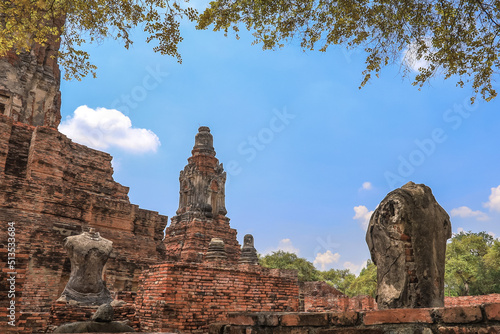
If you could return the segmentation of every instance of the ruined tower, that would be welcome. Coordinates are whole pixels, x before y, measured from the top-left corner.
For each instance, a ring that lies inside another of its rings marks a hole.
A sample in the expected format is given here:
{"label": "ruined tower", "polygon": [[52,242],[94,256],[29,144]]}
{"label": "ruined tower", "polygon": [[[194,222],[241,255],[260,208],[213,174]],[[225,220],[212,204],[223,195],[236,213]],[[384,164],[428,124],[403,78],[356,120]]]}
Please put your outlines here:
{"label": "ruined tower", "polygon": [[5,115],[19,122],[35,126],[46,126],[57,129],[61,118],[60,110],[61,104],[60,81],[60,72],[57,61],[59,46],[59,41],[50,41],[45,45],[35,44],[29,53],[25,51],[18,54],[12,51],[5,56],[0,58],[0,115]]}
{"label": "ruined tower", "polygon": [[180,173],[180,190],[179,207],[169,226],[166,230],[165,240],[164,240],[168,255],[171,260],[179,261],[202,262],[212,238],[221,238],[224,242],[229,262],[236,263],[240,252],[240,247],[236,239],[236,230],[230,228],[229,220],[226,216],[225,199],[225,188],[226,174],[221,163],[215,158],[216,153],[213,146],[213,137],[208,127],[202,126],[195,138],[195,144],[192,151],[192,155],[188,160],[188,164]]}

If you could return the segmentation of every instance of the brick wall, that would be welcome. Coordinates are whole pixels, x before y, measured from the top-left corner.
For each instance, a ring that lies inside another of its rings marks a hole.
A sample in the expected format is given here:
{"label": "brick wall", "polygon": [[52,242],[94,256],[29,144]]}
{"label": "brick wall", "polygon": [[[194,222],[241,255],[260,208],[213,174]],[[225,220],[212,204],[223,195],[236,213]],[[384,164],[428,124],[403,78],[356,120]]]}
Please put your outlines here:
{"label": "brick wall", "polygon": [[304,296],[304,312],[322,312],[329,311],[344,312],[352,310],[371,310],[376,309],[376,304],[374,298],[367,296],[359,296],[353,297],[343,296],[332,295],[328,296]]}
{"label": "brick wall", "polygon": [[477,305],[489,303],[500,303],[500,294],[492,294],[488,295],[472,296],[450,297],[445,297],[445,307],[458,306],[464,306]]}
{"label": "brick wall", "polygon": [[458,306],[441,308],[399,309],[384,310],[361,312],[352,311],[341,313],[328,312],[320,313],[229,313],[226,322],[210,324],[209,333],[216,334],[243,334],[247,333],[258,334],[262,333],[301,334],[347,334],[368,333],[373,334],[396,333],[440,333],[444,334],[451,333],[500,333],[500,303],[462,307]]}
{"label": "brick wall", "polygon": [[288,270],[270,269],[249,265],[233,265],[221,266],[206,264],[167,263],[153,266],[142,275],[143,283],[139,289],[136,301],[137,314],[141,323],[141,331],[162,331],[177,330],[183,333],[206,333],[209,324],[218,321],[225,321],[227,312],[242,311],[298,311],[298,283],[296,270]]}
{"label": "brick wall", "polygon": [[343,312],[351,310],[372,310],[376,308],[376,303],[373,297],[367,296],[358,296],[350,298],[325,282],[301,282],[300,285],[301,307],[300,311],[311,312],[319,312],[330,311]]}
{"label": "brick wall", "polygon": [[[130,203],[127,194],[129,189],[113,181],[110,155],[75,143],[53,128],[32,126],[16,122],[10,118],[0,115],[0,265],[2,269],[0,275],[0,317],[3,326],[9,300],[6,295],[9,288],[7,280],[7,230],[9,222],[15,222],[16,256],[16,271],[15,292],[16,312],[20,318],[20,312],[48,313],[53,303],[60,295],[70,275],[70,262],[63,247],[65,237],[82,233],[82,228],[95,227],[103,237],[113,241],[113,250],[107,263],[104,273],[108,288],[114,293],[119,291],[132,292],[137,290],[139,275],[149,264],[161,262],[166,258],[163,237],[163,230],[167,223],[167,217],[160,215],[156,212],[144,210]],[[131,294],[126,296],[130,303],[135,295]]]}
{"label": "brick wall", "polygon": [[[340,295],[336,292],[332,293],[318,293],[317,290],[312,289],[302,291],[304,302],[304,307],[303,311],[308,312],[320,312],[331,311],[342,312],[354,310],[355,311],[360,311],[377,310],[377,305],[375,299],[369,296],[364,296],[348,297],[344,295]],[[489,295],[472,296],[450,297],[445,297],[445,307],[460,306],[467,306],[491,303],[500,303],[500,294],[491,294]]]}
{"label": "brick wall", "polygon": [[167,256],[170,261],[197,262],[201,262],[212,238],[219,238],[223,240],[225,244],[225,249],[228,259],[231,263],[236,264],[240,254],[240,246],[237,240],[237,230],[230,228],[229,218],[221,216],[214,218],[190,218],[188,213],[181,216],[177,216],[173,217],[172,222],[165,230],[165,237],[164,242]]}

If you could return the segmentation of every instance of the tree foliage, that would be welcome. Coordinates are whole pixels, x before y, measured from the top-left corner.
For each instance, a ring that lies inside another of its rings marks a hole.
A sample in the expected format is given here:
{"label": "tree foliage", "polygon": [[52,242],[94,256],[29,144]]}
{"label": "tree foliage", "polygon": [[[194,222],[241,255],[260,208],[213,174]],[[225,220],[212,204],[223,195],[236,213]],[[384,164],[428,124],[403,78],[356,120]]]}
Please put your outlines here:
{"label": "tree foliage", "polygon": [[483,295],[483,294],[500,293],[500,241],[495,239],[485,232],[474,233],[470,232],[463,232],[454,235],[451,241],[447,246],[445,274],[445,294],[449,296]]}
{"label": "tree foliage", "polygon": [[375,297],[376,293],[377,285],[377,268],[375,264],[369,259],[366,266],[361,271],[358,277],[355,278],[348,288],[346,294],[351,297],[361,295],[367,295]]}
{"label": "tree foliage", "polygon": [[320,271],[316,269],[312,263],[303,258],[298,257],[296,254],[280,250],[260,258],[260,264],[265,267],[271,268],[290,269],[294,269],[298,270],[298,277],[299,281],[324,281],[331,285],[341,292],[349,296],[366,295],[375,296],[376,286],[376,266],[368,259],[366,267],[362,269],[358,278],[347,269],[331,269],[327,271]]}
{"label": "tree foliage", "polygon": [[312,263],[303,258],[299,258],[296,254],[282,251],[283,250],[279,250],[260,258],[260,264],[264,267],[272,268],[289,269],[294,269],[298,270],[298,277],[299,281],[318,281],[320,278],[319,272]]}
{"label": "tree foliage", "polygon": [[412,0],[401,2],[389,0],[362,1],[344,0],[279,0],[275,1],[255,0],[216,0],[200,15],[197,28],[204,29],[213,24],[213,30],[227,33],[231,30],[238,32],[240,23],[253,32],[255,37],[255,43],[262,43],[265,50],[283,46],[294,38],[299,38],[303,49],[326,51],[331,44],[340,44],[348,48],[361,47],[367,52],[366,65],[361,86],[366,84],[373,73],[378,74],[382,67],[391,63],[401,63],[402,54],[409,55],[403,63],[403,75],[409,75],[412,61],[423,60],[428,61],[428,66],[420,68],[412,84],[421,86],[438,73],[442,73],[446,79],[457,75],[457,85],[463,86],[465,81],[472,81],[472,86],[476,94],[480,93],[484,99],[489,100],[498,95],[491,83],[499,69],[500,39],[500,2],[496,0],[454,0],[432,1]]}
{"label": "tree foliage", "polygon": [[[500,240],[494,238],[486,232],[475,233],[471,232],[462,232],[454,235],[447,247],[445,270],[445,295],[450,296],[481,295],[495,293],[500,293]],[[285,252],[281,250],[260,258],[260,264],[265,267],[298,270],[299,281],[325,281],[347,296],[351,297],[361,295],[367,295],[375,297],[377,288],[377,266],[369,259],[366,265],[357,277],[347,269],[331,269],[327,271],[318,271],[312,263],[292,253]]]}
{"label": "tree foliage", "polygon": [[344,294],[346,294],[351,284],[356,279],[355,275],[351,273],[349,269],[329,269],[331,270],[320,272],[321,280],[325,281]]}
{"label": "tree foliage", "polygon": [[182,40],[179,29],[180,20],[183,16],[193,21],[197,16],[196,10],[181,5],[185,0],[174,1],[164,0],[5,0],[0,2],[0,56],[11,50],[19,53],[25,50],[29,51],[33,46],[35,42],[43,45],[51,41],[60,40],[61,44],[59,55],[59,62],[65,68],[65,79],[75,78],[79,79],[91,72],[94,76],[96,67],[89,62],[90,55],[85,51],[81,50],[81,46],[85,43],[99,42],[106,38],[121,40],[127,49],[133,42],[130,37],[131,29],[140,25],[148,35],[147,42],[155,41],[159,44],[152,49],[157,52],[176,57],[180,63],[181,58],[177,50],[178,43]]}

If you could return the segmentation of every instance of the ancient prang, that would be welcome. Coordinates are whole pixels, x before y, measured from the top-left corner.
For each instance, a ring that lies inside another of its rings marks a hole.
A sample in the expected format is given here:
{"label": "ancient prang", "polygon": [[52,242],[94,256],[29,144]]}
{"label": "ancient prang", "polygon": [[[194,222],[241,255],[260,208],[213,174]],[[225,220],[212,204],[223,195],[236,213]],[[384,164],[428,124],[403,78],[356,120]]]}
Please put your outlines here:
{"label": "ancient prang", "polygon": [[373,261],[377,266],[377,302],[378,309],[444,307],[444,278],[446,243],[451,236],[451,225],[449,217],[445,210],[437,203],[430,188],[422,184],[409,183],[389,193],[379,205],[371,217],[367,232],[366,239]]}
{"label": "ancient prang", "polygon": [[79,235],[67,237],[65,240],[64,246],[71,261],[71,272],[69,280],[61,296],[58,301],[62,301],[75,302],[82,305],[99,305],[111,303],[112,299],[110,293],[102,279],[102,274],[104,266],[112,250],[112,242],[100,236],[99,232],[96,232],[94,228],[90,228],[89,232],[85,232]]}
{"label": "ancient prang", "polygon": [[171,222],[170,226],[166,228],[164,243],[170,260],[179,260],[191,262],[202,262],[207,251],[212,238],[219,238],[224,242],[227,255],[228,263],[237,263],[240,252],[240,246],[236,239],[236,230],[230,228],[225,205],[225,188],[226,174],[221,163],[215,158],[216,153],[213,146],[213,137],[208,127],[202,125],[195,137],[195,142],[192,153],[184,170],[180,172],[180,186],[179,207]]}

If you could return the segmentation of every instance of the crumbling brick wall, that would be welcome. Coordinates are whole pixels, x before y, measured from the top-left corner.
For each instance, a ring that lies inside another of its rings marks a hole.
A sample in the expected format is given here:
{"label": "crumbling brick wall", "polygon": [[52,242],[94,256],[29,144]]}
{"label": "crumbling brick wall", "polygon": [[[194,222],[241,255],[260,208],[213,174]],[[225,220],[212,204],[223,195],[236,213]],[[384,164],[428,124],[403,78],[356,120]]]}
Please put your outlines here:
{"label": "crumbling brick wall", "polygon": [[140,320],[142,331],[179,331],[183,333],[206,333],[210,323],[225,320],[228,312],[241,311],[298,311],[298,285],[297,272],[293,270],[270,269],[251,265],[233,265],[221,266],[204,263],[197,264],[189,263],[166,263],[153,266],[148,270],[144,272],[136,301],[137,314]]}
{"label": "crumbling brick wall", "polygon": [[130,203],[127,194],[129,189],[113,181],[110,155],[75,143],[53,128],[32,126],[16,122],[8,117],[0,115],[0,263],[2,270],[0,281],[0,316],[4,319],[6,309],[9,304],[7,274],[7,230],[9,221],[14,223],[16,247],[15,258],[15,299],[17,316],[22,312],[36,312],[47,315],[53,302],[59,297],[69,277],[70,263],[63,247],[64,238],[70,235],[80,234],[83,228],[95,227],[102,236],[112,241],[114,249],[105,268],[105,278],[110,291],[136,291],[140,273],[147,265],[165,260],[165,248],[162,240],[167,218],[155,212],[144,210]]}
{"label": "crumbling brick wall", "polygon": [[[306,282],[301,284],[301,295],[303,296],[304,304],[303,312],[331,312],[362,311],[377,310],[377,304],[374,298],[370,296],[361,296],[349,297],[342,294],[337,290],[329,290],[329,288],[324,286],[325,282]],[[500,294],[492,294],[488,295],[471,296],[449,297],[445,297],[445,307],[462,306],[468,306],[485,304],[490,303],[500,303]]]}
{"label": "crumbling brick wall", "polygon": [[471,296],[449,297],[445,297],[445,307],[460,306],[467,306],[484,304],[491,303],[500,303],[500,294],[491,294],[487,295]]}
{"label": "crumbling brick wall", "polygon": [[353,310],[371,310],[376,309],[376,301],[370,296],[358,296],[350,298],[325,282],[317,281],[315,282],[301,282],[300,285],[301,307],[301,311],[310,312],[319,312],[330,311],[343,312]]}

